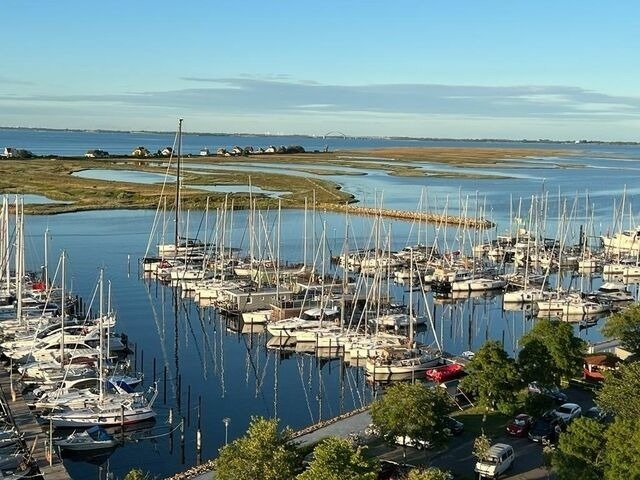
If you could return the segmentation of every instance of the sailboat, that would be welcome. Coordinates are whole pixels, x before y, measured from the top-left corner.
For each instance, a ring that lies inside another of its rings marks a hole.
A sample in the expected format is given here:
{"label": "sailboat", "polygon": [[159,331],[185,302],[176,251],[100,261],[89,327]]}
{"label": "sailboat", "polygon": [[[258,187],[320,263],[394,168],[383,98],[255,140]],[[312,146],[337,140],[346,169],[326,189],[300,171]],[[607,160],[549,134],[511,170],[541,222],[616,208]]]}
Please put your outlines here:
{"label": "sailboat", "polygon": [[[177,148],[175,149],[176,153],[176,165],[174,219],[174,237],[172,243],[162,243],[157,245],[158,253],[158,257],[152,257],[145,255],[143,261],[145,272],[154,272],[169,259],[180,256],[188,257],[192,255],[204,253],[205,246],[203,242],[196,238],[188,238],[180,234],[181,191],[182,159],[182,129],[183,119],[179,119],[178,130],[176,137]],[[160,200],[157,213],[161,210],[162,203],[165,198],[163,194]],[[154,224],[154,229],[157,225],[157,215]]]}
{"label": "sailboat", "polygon": [[[42,417],[47,420],[55,427],[87,427],[95,425],[108,426],[127,425],[155,418],[156,414],[152,407],[158,393],[155,382],[145,393],[138,392],[129,394],[120,393],[109,395],[104,392],[104,383],[103,378],[105,369],[103,363],[105,349],[103,343],[104,334],[100,334],[100,341],[99,374],[100,372],[99,395],[98,400],[88,405],[77,408],[66,406],[61,411],[54,411]],[[103,275],[101,271],[100,278],[100,313],[99,318],[103,318],[103,297],[102,293]]]}
{"label": "sailboat", "polygon": [[[412,378],[428,369],[441,365],[444,362],[440,352],[421,348],[417,348],[414,344],[414,322],[409,320],[409,333],[408,346],[400,347],[391,347],[381,350],[375,357],[367,359],[365,365],[366,374],[370,376],[374,381],[396,380]],[[412,296],[413,288],[409,289],[409,317],[413,318],[413,301]],[[410,265],[413,266],[413,258],[411,258]]]}

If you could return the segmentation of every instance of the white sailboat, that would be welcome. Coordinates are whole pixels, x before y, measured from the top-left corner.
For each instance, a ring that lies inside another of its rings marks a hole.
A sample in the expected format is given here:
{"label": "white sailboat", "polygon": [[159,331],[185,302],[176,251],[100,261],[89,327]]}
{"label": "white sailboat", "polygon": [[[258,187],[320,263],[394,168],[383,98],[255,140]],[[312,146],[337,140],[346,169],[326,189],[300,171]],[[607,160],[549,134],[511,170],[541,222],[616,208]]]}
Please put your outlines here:
{"label": "white sailboat", "polygon": [[[104,369],[103,361],[104,355],[104,348],[103,335],[101,335],[101,354],[99,358],[99,371],[101,380],[99,384],[99,395],[97,401],[88,406],[76,408],[65,406],[62,410],[52,412],[42,418],[48,421],[55,427],[86,427],[94,425],[107,426],[127,425],[155,418],[156,414],[152,407],[158,393],[155,382],[145,393],[135,393],[124,395],[119,393],[111,395],[105,394],[103,381]],[[100,277],[100,318],[103,317],[102,271]]]}

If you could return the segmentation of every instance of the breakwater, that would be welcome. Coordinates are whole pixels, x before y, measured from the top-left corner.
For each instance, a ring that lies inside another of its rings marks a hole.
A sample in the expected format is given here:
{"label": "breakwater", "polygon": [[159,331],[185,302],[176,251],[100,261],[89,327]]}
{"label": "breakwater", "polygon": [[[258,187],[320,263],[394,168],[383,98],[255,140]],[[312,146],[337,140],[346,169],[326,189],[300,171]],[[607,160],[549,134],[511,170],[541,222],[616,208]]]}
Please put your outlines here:
{"label": "breakwater", "polygon": [[363,216],[381,216],[411,221],[417,220],[440,225],[451,225],[469,228],[484,229],[492,228],[496,225],[487,219],[481,218],[477,218],[455,215],[441,214],[429,212],[412,211],[392,209],[367,207],[359,206],[350,204],[341,206],[326,204],[321,206],[326,210],[340,211]]}

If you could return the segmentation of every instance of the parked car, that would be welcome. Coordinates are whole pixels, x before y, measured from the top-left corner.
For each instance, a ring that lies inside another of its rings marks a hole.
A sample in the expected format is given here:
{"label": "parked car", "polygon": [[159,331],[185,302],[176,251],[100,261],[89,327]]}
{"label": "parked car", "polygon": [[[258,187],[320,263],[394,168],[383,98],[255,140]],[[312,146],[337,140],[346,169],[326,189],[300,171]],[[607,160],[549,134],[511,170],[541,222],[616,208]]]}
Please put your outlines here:
{"label": "parked car", "polygon": [[431,448],[431,444],[425,440],[414,439],[408,436],[396,436],[393,441],[398,445],[415,448],[418,450],[422,450],[424,448]]}
{"label": "parked car", "polygon": [[607,414],[603,410],[596,406],[590,408],[582,415],[585,417],[590,418],[599,422],[604,422],[607,418]]}
{"label": "parked car", "polygon": [[543,443],[556,443],[560,433],[566,429],[566,424],[562,418],[557,416],[553,412],[549,412],[543,416],[537,419],[532,424],[527,437],[534,442]]}
{"label": "parked car", "polygon": [[554,411],[555,415],[563,419],[566,424],[570,423],[573,419],[578,417],[582,415],[582,410],[580,406],[574,403],[565,403],[557,407]]}
{"label": "parked car", "polygon": [[511,445],[500,443],[491,446],[485,459],[477,462],[475,466],[475,472],[481,475],[481,478],[496,478],[508,469],[512,467],[515,456],[513,448]]}
{"label": "parked car", "polygon": [[523,413],[518,415],[507,425],[506,430],[508,434],[519,437],[523,437],[527,436],[533,422],[533,417],[527,414]]}
{"label": "parked car", "polygon": [[529,393],[536,393],[546,395],[554,399],[557,404],[562,404],[566,402],[568,398],[566,394],[560,391],[558,387],[554,385],[548,386],[541,385],[539,382],[533,382],[529,383],[528,388]]}
{"label": "parked car", "polygon": [[377,480],[400,480],[406,478],[408,471],[415,467],[413,465],[405,464],[400,464],[396,462],[389,460],[380,460],[380,469],[378,473]]}
{"label": "parked car", "polygon": [[448,428],[451,435],[455,435],[456,436],[461,434],[464,430],[464,424],[454,418],[449,416],[448,418],[447,416],[448,424]]}

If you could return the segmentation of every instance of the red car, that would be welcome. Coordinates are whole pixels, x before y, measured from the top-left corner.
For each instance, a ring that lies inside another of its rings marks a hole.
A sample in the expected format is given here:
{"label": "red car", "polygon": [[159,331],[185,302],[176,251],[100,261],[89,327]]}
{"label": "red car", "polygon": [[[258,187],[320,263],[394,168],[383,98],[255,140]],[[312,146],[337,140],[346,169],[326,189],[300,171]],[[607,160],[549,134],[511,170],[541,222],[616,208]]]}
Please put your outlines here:
{"label": "red car", "polygon": [[519,414],[507,425],[506,429],[508,434],[520,437],[526,437],[533,422],[533,418],[527,414]]}

